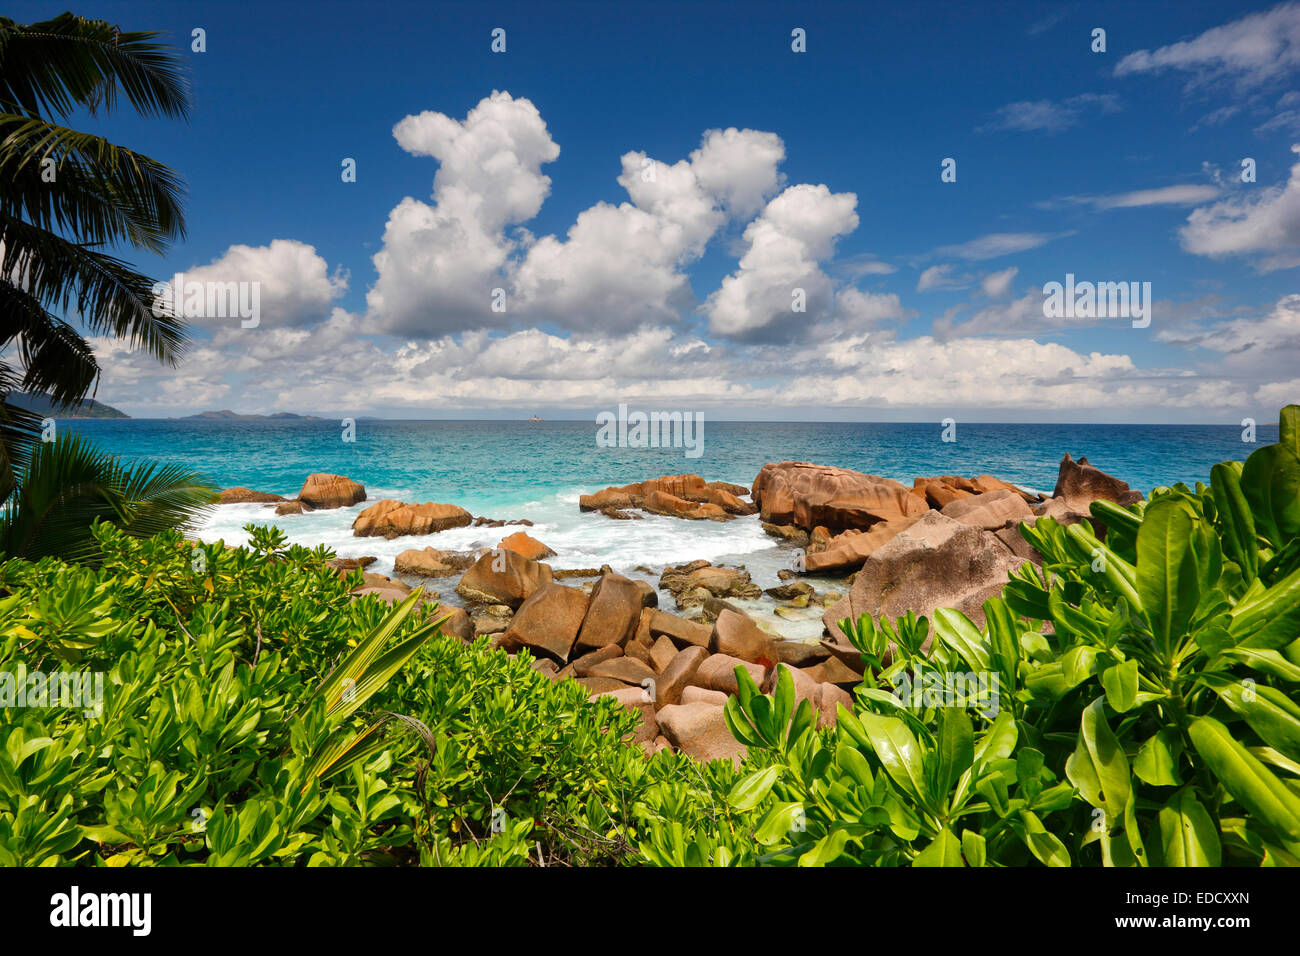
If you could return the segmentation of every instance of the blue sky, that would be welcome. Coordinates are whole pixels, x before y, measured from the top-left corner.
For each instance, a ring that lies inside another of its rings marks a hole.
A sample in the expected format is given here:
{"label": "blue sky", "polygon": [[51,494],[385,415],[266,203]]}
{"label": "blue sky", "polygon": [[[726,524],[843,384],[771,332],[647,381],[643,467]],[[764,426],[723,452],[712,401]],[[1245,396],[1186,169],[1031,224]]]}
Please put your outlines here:
{"label": "blue sky", "polygon": [[[88,2],[74,12],[171,35],[191,65],[195,107],[188,125],[121,114],[80,123],[177,168],[189,184],[189,236],[164,258],[128,256],[150,275],[261,282],[261,321],[250,330],[229,319],[195,319],[196,346],[180,370],[164,369],[108,340],[95,343],[106,370],[97,396],[137,416],[186,414],[208,408],[428,417],[581,417],[619,405],[700,411],[713,418],[1239,422],[1300,398],[1300,92],[1300,5],[1202,2],[1095,4],[495,4],[241,4]],[[1152,283],[1151,325],[1135,329],[1127,318],[1047,320],[1042,313],[1044,283],[1077,279]],[[8,15],[30,22],[62,12],[60,4],[17,3]],[[343,158],[356,159],[357,182],[340,181]],[[956,159],[956,182],[941,182],[940,162]],[[206,30],[206,52],[190,51],[192,29]],[[506,29],[506,52],[490,51],[495,27]],[[792,29],[806,30],[806,53],[791,50]],[[1240,182],[1244,157],[1255,160],[1256,182]],[[790,311],[793,288],[805,290],[807,311]],[[505,313],[490,310],[493,288],[505,290]],[[1105,29],[1106,52],[1092,51],[1094,28]]]}

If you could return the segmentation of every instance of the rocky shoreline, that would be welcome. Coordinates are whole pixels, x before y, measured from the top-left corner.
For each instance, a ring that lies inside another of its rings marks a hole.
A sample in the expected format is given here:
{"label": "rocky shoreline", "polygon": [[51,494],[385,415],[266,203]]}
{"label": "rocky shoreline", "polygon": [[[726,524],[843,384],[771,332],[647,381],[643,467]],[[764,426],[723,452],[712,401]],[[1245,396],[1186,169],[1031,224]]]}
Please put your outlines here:
{"label": "rocky shoreline", "polygon": [[[760,686],[771,687],[779,667],[790,670],[798,699],[808,699],[823,725],[834,722],[837,704],[848,706],[863,669],[860,657],[837,628],[842,618],[932,614],[937,607],[954,607],[981,624],[984,604],[1025,561],[1042,562],[1017,529],[1047,515],[1064,524],[1088,520],[1104,535],[1088,506],[1097,498],[1130,505],[1143,495],[1088,463],[1065,454],[1052,495],[1039,495],[989,475],[917,477],[911,487],[888,478],[804,462],[769,463],[748,487],[692,474],[665,476],[580,496],[579,510],[626,522],[650,513],[691,521],[729,521],[756,514],[776,545],[791,552],[793,569],[780,571],[781,584],[762,590],[744,568],[697,560],[661,568],[656,587],[609,568],[556,570],[544,561],[556,552],[521,529],[507,534],[493,547],[460,552],[427,546],[405,550],[394,559],[394,577],[367,572],[373,557],[335,559],[339,574],[362,573],[353,594],[397,602],[414,589],[403,577],[428,581],[460,576],[454,588],[465,607],[448,607],[444,631],[468,643],[482,636],[511,654],[528,653],[537,669],[552,679],[575,679],[594,697],[609,695],[642,716],[636,740],[648,753],[672,747],[699,759],[740,758],[744,750],[726,728],[722,705],[736,690],[735,667],[745,667]],[[351,525],[355,537],[424,536],[459,527],[532,526],[530,521],[477,517],[459,505],[386,499],[362,509]],[[365,487],[343,475],[311,474],[294,500],[241,487],[224,490],[219,503],[262,503],[284,516],[367,502]],[[789,640],[746,612],[743,605],[765,595],[776,602],[777,617],[805,617],[822,608],[820,642]],[[833,579],[839,586],[818,591],[803,578]],[[659,607],[661,593],[671,596],[676,612]]]}

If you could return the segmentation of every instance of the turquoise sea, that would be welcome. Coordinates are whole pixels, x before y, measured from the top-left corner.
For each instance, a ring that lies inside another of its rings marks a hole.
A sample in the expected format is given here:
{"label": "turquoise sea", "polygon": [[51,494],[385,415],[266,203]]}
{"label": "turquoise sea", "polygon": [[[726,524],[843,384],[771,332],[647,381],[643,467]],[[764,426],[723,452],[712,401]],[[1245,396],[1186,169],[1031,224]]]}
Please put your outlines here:
{"label": "turquoise sea", "polygon": [[[1256,445],[1243,442],[1241,429],[1233,426],[958,424],[955,443],[942,441],[940,423],[742,423],[705,421],[700,456],[687,457],[685,448],[600,447],[595,421],[356,421],[355,441],[345,442],[340,422],[301,420],[206,421],[133,419],[60,421],[59,427],[86,435],[115,455],[180,462],[205,474],[220,487],[243,486],[293,497],[309,472],[339,473],[365,484],[371,502],[385,497],[459,504],[478,516],[535,521],[530,533],[557,551],[553,566],[581,568],[609,566],[654,581],[663,565],[700,558],[744,564],[763,588],[777,583],[777,571],[792,564],[792,552],[762,532],[756,516],[719,524],[651,516],[639,521],[618,521],[578,511],[578,495],[659,475],[687,472],[748,485],[767,461],[801,460],[850,468],[910,483],[920,475],[987,473],[1032,489],[1052,491],[1061,457],[1067,450],[1147,493],[1156,485],[1207,480],[1210,466],[1225,459],[1243,459],[1259,445],[1277,440],[1277,425],[1259,426]],[[294,541],[309,545],[325,543],[344,556],[375,555],[375,570],[390,574],[393,556],[410,547],[466,548],[495,546],[501,529],[465,528],[391,541],[351,536],[350,523],[364,506],[278,518],[265,506],[253,504],[216,507],[199,532],[204,539],[242,543],[246,522],[278,523]],[[811,637],[822,628],[813,610],[806,621],[773,620],[789,637]],[[452,580],[433,584],[450,601]],[[766,600],[750,610],[770,617]]]}

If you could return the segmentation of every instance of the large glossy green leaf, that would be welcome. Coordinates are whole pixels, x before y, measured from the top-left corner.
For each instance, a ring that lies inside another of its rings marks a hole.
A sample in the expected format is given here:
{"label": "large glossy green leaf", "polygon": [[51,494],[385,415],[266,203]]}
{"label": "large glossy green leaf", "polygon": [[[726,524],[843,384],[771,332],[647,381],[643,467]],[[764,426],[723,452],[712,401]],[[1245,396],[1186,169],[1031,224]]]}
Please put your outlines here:
{"label": "large glossy green leaf", "polygon": [[1244,581],[1248,584],[1257,578],[1259,563],[1255,524],[1249,505],[1241,488],[1237,469],[1219,463],[1211,469],[1211,491],[1215,503],[1224,551],[1228,558],[1238,564]]}
{"label": "large glossy green leaf", "polygon": [[1071,863],[1068,850],[1058,838],[1047,830],[1037,815],[1030,811],[1026,810],[1021,813],[1023,824],[1023,838],[1027,847],[1039,861],[1050,867],[1069,867]]}
{"label": "large glossy green leaf", "polygon": [[946,803],[954,783],[972,764],[974,757],[974,735],[970,718],[963,708],[943,708],[939,717],[936,746],[930,757],[935,761],[934,781],[935,785],[935,803],[942,805]]}
{"label": "large glossy green leaf", "polygon": [[1291,842],[1300,839],[1300,798],[1237,741],[1223,724],[1211,717],[1199,717],[1192,722],[1189,731],[1193,746],[1225,788],[1240,804]]}
{"label": "large glossy green leaf", "polygon": [[961,842],[946,826],[926,848],[913,859],[913,867],[963,867],[962,847]]}
{"label": "large glossy green leaf", "polygon": [[781,765],[774,765],[743,777],[734,784],[728,796],[728,802],[738,810],[747,811],[757,806],[768,794],[780,776],[783,769]]}
{"label": "large glossy green leaf", "polygon": [[1143,610],[1162,660],[1170,661],[1174,649],[1186,633],[1203,595],[1218,579],[1221,573],[1221,555],[1218,539],[1184,499],[1170,497],[1157,500],[1146,509],[1137,539],[1137,590],[1141,598]]}
{"label": "large glossy green leaf", "polygon": [[1294,451],[1283,444],[1262,447],[1251,454],[1245,464],[1241,478],[1242,491],[1250,507],[1256,529],[1275,549],[1279,549],[1300,534],[1300,459]]}
{"label": "large glossy green leaf", "polygon": [[1101,683],[1105,692],[1107,701],[1114,710],[1120,713],[1124,713],[1132,709],[1137,699],[1138,683],[1138,661],[1130,659],[1107,668],[1101,673]]}
{"label": "large glossy green leaf", "polygon": [[[1084,747],[1093,773],[1100,788],[1100,799],[1110,815],[1119,817],[1131,798],[1131,784],[1129,763],[1118,740],[1107,724],[1104,712],[1104,698],[1098,698],[1085,708],[1081,716],[1080,741]],[[1071,776],[1071,781],[1083,791],[1083,786]],[[1067,762],[1067,776],[1070,766]]]}
{"label": "large glossy green leaf", "polygon": [[1178,773],[1178,756],[1182,750],[1177,731],[1172,728],[1163,728],[1141,745],[1133,763],[1133,772],[1139,779],[1153,786],[1172,786],[1181,785],[1182,781]]}
{"label": "large glossy green leaf", "polygon": [[1228,631],[1240,647],[1275,650],[1291,644],[1300,634],[1300,568],[1268,587],[1253,589],[1239,601],[1232,611],[1232,618]]}
{"label": "large glossy green leaf", "polygon": [[1228,680],[1205,674],[1204,679],[1234,713],[1238,714],[1268,744],[1284,755],[1295,760],[1300,760],[1300,706],[1280,691],[1270,686]]}
{"label": "large glossy green leaf", "polygon": [[923,762],[921,749],[913,733],[901,719],[864,712],[858,715],[862,730],[885,770],[898,786],[915,799],[919,799],[924,792],[923,775]]}
{"label": "large glossy green leaf", "polygon": [[1216,867],[1221,864],[1221,848],[1218,829],[1210,815],[1189,788],[1180,791],[1159,811],[1158,821],[1164,866],[1181,866]]}
{"label": "large glossy green leaf", "polygon": [[965,614],[957,610],[941,607],[934,612],[934,631],[940,641],[958,653],[961,659],[974,670],[985,671],[989,669],[989,649],[986,639]]}
{"label": "large glossy green leaf", "polygon": [[840,857],[849,835],[844,829],[837,829],[830,832],[815,844],[813,848],[800,857],[798,863],[799,867],[810,867],[823,866],[834,861]]}

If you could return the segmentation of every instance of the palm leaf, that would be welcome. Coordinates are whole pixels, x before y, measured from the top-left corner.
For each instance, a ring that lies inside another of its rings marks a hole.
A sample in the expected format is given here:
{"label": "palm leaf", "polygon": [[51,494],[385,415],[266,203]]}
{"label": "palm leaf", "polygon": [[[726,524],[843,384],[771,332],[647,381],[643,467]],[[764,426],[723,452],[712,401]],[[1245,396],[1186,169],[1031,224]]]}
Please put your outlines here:
{"label": "palm leaf", "polygon": [[140,114],[182,118],[188,116],[190,96],[182,61],[166,46],[157,42],[161,34],[150,32],[124,32],[106,21],[85,19],[66,12],[50,20],[22,26],[7,18],[0,18],[0,103],[8,110],[37,115],[46,110],[64,116],[80,105],[92,111],[114,108],[119,91]]}
{"label": "palm leaf", "polygon": [[177,466],[146,463],[124,465],[80,436],[63,433],[54,441],[37,444],[14,492],[0,516],[0,549],[9,555],[33,559],[53,555],[75,561],[94,562],[98,549],[90,530],[97,521],[108,521],[134,537],[147,537],[169,528],[191,525],[214,499],[214,489],[199,476]]}

